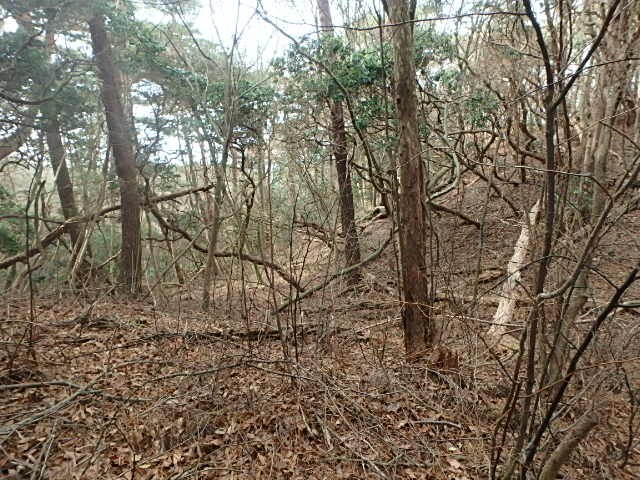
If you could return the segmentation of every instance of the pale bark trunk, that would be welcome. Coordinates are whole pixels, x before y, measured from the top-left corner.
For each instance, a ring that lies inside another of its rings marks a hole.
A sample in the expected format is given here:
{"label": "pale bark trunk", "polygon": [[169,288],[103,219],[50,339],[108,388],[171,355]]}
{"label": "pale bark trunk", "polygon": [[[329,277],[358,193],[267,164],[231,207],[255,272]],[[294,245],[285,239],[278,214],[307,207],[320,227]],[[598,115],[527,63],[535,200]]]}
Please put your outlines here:
{"label": "pale bark trunk", "polygon": [[506,336],[509,328],[508,324],[512,322],[514,312],[520,287],[521,271],[524,266],[529,251],[529,247],[531,236],[531,228],[535,226],[542,201],[538,200],[531,209],[529,213],[525,216],[520,235],[514,248],[514,253],[507,266],[507,278],[503,285],[501,299],[493,319],[493,324],[489,329],[488,334],[497,340],[497,345],[508,347],[513,347],[515,340],[511,343]]}
{"label": "pale bark trunk", "polygon": [[540,480],[554,480],[558,478],[558,474],[563,465],[567,463],[580,442],[586,438],[589,433],[599,422],[599,418],[593,413],[588,413],[583,417],[568,431],[563,439],[546,461],[539,476]]}

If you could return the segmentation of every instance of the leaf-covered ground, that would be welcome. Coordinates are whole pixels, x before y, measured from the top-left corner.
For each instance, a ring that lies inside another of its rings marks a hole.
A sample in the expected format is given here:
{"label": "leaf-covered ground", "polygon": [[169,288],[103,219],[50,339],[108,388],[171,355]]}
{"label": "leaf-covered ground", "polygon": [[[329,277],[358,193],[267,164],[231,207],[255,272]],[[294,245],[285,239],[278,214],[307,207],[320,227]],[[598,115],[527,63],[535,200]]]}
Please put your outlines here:
{"label": "leaf-covered ground", "polygon": [[[3,370],[1,403],[3,436],[0,469],[4,478],[405,478],[460,479],[488,478],[490,448],[498,441],[495,428],[511,389],[492,358],[471,334],[450,340],[447,346],[458,354],[435,365],[422,361],[404,362],[395,305],[371,294],[364,307],[361,294],[358,299],[343,298],[340,323],[325,322],[325,331],[317,326],[321,313],[309,314],[295,337],[279,338],[271,327],[231,325],[186,310],[180,315],[158,311],[150,305],[102,300],[86,315],[87,304],[65,305],[64,299],[41,299],[37,302],[33,343],[35,359],[24,353],[17,357],[12,371]],[[620,468],[630,428],[635,428],[624,393],[609,393],[601,424],[573,460],[568,478],[637,478],[637,467]],[[14,301],[7,308],[8,320],[27,319],[28,304]],[[577,405],[563,422],[566,427],[586,406]],[[637,452],[632,444],[630,464],[637,462]],[[326,311],[325,321],[336,314]]]}
{"label": "leaf-covered ground", "polygon": [[[0,375],[0,477],[8,479],[102,479],[271,478],[320,479],[359,478],[489,479],[492,454],[503,463],[513,445],[518,411],[508,412],[516,354],[490,351],[484,337],[495,308],[496,289],[518,230],[518,221],[497,221],[488,230],[481,272],[476,272],[475,231],[469,226],[451,228],[451,251],[468,253],[440,258],[439,296],[450,300],[437,302],[432,313],[446,327],[445,343],[437,354],[405,361],[391,251],[365,268],[364,283],[355,289],[338,281],[296,307],[276,316],[267,314],[268,289],[249,285],[246,297],[234,282],[221,282],[216,291],[216,309],[210,314],[199,313],[197,291],[192,287],[164,291],[164,297],[132,301],[94,290],[78,298],[69,293],[6,300],[1,324]],[[563,470],[564,478],[623,479],[639,478],[638,358],[637,321],[634,311],[616,313],[599,335],[596,348],[583,360],[562,409],[542,447],[547,453],[582,414],[594,409],[600,422]],[[319,280],[329,261],[313,241],[307,245],[306,261]],[[385,222],[363,233],[365,247],[372,251],[389,233]],[[619,253],[621,273],[625,267],[625,237],[612,233],[605,246]],[[577,327],[581,335],[589,328],[594,313],[586,309]],[[475,284],[481,299],[472,309],[467,302]],[[616,263],[610,263],[610,277],[616,276]],[[513,322],[523,321],[525,305]]]}

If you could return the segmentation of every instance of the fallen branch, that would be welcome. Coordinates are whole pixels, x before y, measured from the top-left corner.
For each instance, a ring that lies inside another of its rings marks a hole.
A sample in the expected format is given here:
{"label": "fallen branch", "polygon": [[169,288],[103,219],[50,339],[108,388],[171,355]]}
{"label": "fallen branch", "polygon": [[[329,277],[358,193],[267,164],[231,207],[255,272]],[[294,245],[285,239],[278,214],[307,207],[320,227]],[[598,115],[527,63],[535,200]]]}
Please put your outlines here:
{"label": "fallen branch", "polygon": [[38,246],[30,248],[27,251],[0,261],[0,269],[5,269],[17,263],[26,261],[29,258],[41,252],[48,246],[54,242],[66,232],[67,226],[74,222],[66,222],[49,233],[37,242]]}
{"label": "fallen branch", "polygon": [[556,479],[562,466],[567,463],[571,455],[575,450],[578,445],[599,422],[598,418],[593,412],[582,417],[569,431],[545,463],[539,478],[542,480],[552,480]]}
{"label": "fallen branch", "polygon": [[53,381],[28,383],[4,385],[0,385],[0,391],[11,390],[15,390],[46,387],[53,386],[63,386],[83,390],[82,394],[100,396],[107,399],[119,401],[140,402],[144,402],[151,401],[151,399],[131,397],[125,397],[109,394],[102,391],[93,389],[89,390],[87,388],[65,380],[55,380]]}
{"label": "fallen branch", "polygon": [[432,201],[426,203],[435,210],[447,213],[452,215],[457,216],[462,219],[465,224],[471,224],[477,228],[481,228],[481,223],[475,220],[463,213],[445,206],[436,203]]}
{"label": "fallen branch", "polygon": [[271,312],[274,314],[280,313],[291,305],[304,299],[323,289],[337,279],[354,271],[364,266],[379,257],[393,239],[395,232],[395,230],[390,234],[388,239],[373,253],[358,263],[331,275],[322,283],[307,290],[302,293],[298,294],[294,297],[289,299]]}
{"label": "fallen branch", "polygon": [[514,252],[507,266],[507,277],[502,289],[502,297],[499,304],[493,319],[494,323],[489,330],[488,334],[497,340],[497,346],[513,347],[515,342],[512,338],[505,336],[508,332],[507,325],[511,323],[515,310],[521,278],[521,274],[529,248],[531,233],[530,229],[536,225],[538,215],[540,208],[541,202],[539,199],[525,216],[520,235],[514,248]]}
{"label": "fallen branch", "polygon": [[415,425],[438,425],[447,426],[459,429],[463,429],[463,426],[455,423],[453,422],[442,420],[420,420],[416,421],[411,421],[408,423]]}
{"label": "fallen branch", "polygon": [[[265,260],[240,252],[214,252],[213,256],[217,258],[230,258],[232,257],[258,265],[266,267],[274,271],[298,291],[304,291],[304,288],[287,272],[280,266],[272,262]],[[166,221],[162,216],[159,210],[153,205],[149,203],[149,209],[162,227],[180,234],[186,240],[190,242],[195,249],[205,254],[208,254],[208,249],[198,244],[195,240],[193,236],[183,229]]]}
{"label": "fallen branch", "polygon": [[0,428],[0,436],[6,436],[7,438],[0,442],[0,445],[6,441],[12,434],[25,427],[38,422],[68,407],[82,395],[87,394],[95,384],[99,382],[107,373],[103,373],[95,378],[85,386],[80,388],[74,393],[68,397],[46,409],[28,417],[20,422]]}
{"label": "fallen branch", "polygon": [[[72,218],[66,221],[37,242],[35,246],[20,254],[5,259],[0,262],[0,270],[7,268],[19,262],[24,262],[29,258],[39,253],[67,232],[69,226],[80,223],[84,223],[96,219],[121,208],[121,204],[116,204],[102,209],[95,213],[83,216]],[[199,187],[172,193],[165,195],[154,197],[143,203],[143,205],[148,206],[154,203],[172,200],[186,195],[210,190],[214,185],[206,185],[208,186]]]}

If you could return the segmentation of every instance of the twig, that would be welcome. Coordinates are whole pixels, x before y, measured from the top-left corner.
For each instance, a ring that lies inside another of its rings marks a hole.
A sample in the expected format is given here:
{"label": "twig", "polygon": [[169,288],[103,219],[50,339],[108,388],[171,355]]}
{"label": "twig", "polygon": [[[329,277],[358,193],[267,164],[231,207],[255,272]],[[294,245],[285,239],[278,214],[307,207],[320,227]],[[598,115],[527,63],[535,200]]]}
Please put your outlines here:
{"label": "twig", "polygon": [[303,292],[288,300],[275,309],[272,313],[275,314],[282,312],[291,305],[300,301],[312,295],[318,291],[323,289],[328,285],[337,279],[352,272],[353,271],[362,267],[379,257],[392,240],[395,233],[395,229],[391,233],[388,239],[374,252],[359,263],[342,270],[331,275],[322,283]]}
{"label": "twig", "polygon": [[33,415],[32,415],[21,421],[12,425],[0,427],[0,435],[8,437],[0,441],[0,446],[14,433],[22,428],[36,423],[68,407],[77,399],[82,395],[89,393],[91,388],[102,379],[106,376],[106,372],[95,378],[85,386],[80,388],[74,393],[68,397],[46,409]]}
{"label": "twig", "polygon": [[449,421],[437,420],[419,420],[417,421],[410,421],[409,424],[424,425],[438,425],[449,426],[454,428],[463,429],[463,426]]}

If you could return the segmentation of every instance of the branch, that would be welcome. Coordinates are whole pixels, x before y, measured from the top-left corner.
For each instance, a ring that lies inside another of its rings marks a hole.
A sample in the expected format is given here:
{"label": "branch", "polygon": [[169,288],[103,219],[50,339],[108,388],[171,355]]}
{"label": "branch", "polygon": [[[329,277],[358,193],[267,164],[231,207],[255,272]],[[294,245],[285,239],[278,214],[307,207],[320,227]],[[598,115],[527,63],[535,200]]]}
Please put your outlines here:
{"label": "branch", "polygon": [[20,127],[12,134],[6,137],[0,139],[0,160],[1,160],[18,150],[28,139],[32,130],[32,126],[28,125],[25,125]]}
{"label": "branch", "polygon": [[616,308],[620,304],[620,300],[624,294],[638,278],[640,271],[640,263],[638,263],[629,273],[623,284],[617,288],[606,307],[602,310],[578,347],[570,362],[566,372],[559,385],[554,397],[551,401],[544,417],[537,430],[533,439],[526,450],[526,456],[525,465],[531,465],[543,435],[548,428],[570,382],[577,370],[577,366],[584,353],[595,338],[603,323]]}
{"label": "branch", "polygon": [[606,17],[596,38],[593,42],[590,49],[585,56],[576,71],[555,100],[551,108],[554,109],[560,104],[582,72],[584,70],[587,63],[593,55],[601,43],[619,5],[621,0],[615,0],[608,12]]}
{"label": "branch", "polygon": [[19,262],[23,262],[40,252],[55,241],[64,234],[69,224],[74,223],[71,221],[65,223],[49,233],[37,242],[37,246],[30,249],[26,252],[8,258],[0,262],[0,270],[7,268]]}
{"label": "branch", "polygon": [[[526,16],[526,12],[508,11],[497,11],[495,12],[483,12],[469,13],[449,16],[431,17],[409,20],[404,22],[384,24],[368,27],[357,27],[342,25],[328,25],[324,28],[349,30],[350,31],[366,31],[377,30],[381,28],[395,27],[407,24],[426,23],[440,21],[455,20],[459,20],[464,18],[482,16]],[[279,17],[278,20],[284,23],[296,25],[300,25],[317,26],[306,23],[287,21]]]}
{"label": "branch", "polygon": [[[290,275],[280,266],[274,263],[240,252],[214,252],[213,256],[219,258],[228,258],[233,257],[272,269],[282,278],[295,288],[298,291],[304,291],[304,288]],[[184,239],[190,242],[194,248],[204,254],[208,254],[208,249],[196,243],[195,239],[188,232],[181,228],[166,221],[162,216],[159,210],[150,202],[147,203],[150,210],[162,227],[180,234]]]}
{"label": "branch", "polygon": [[128,397],[124,397],[108,394],[100,390],[93,389],[89,390],[85,387],[76,384],[66,380],[53,380],[55,381],[40,382],[16,384],[4,385],[0,385],[0,391],[47,387],[48,386],[64,386],[82,390],[82,393],[87,395],[92,394],[104,397],[104,398],[112,400],[136,402],[144,402],[151,401],[151,399]]}
{"label": "branch", "polygon": [[92,387],[107,374],[103,373],[95,378],[85,386],[78,389],[75,393],[46,409],[28,417],[20,422],[0,428],[0,435],[8,437],[0,443],[0,445],[5,442],[11,435],[20,429],[38,422],[68,407],[79,397],[84,394],[87,394]]}
{"label": "branch", "polygon": [[35,100],[28,100],[10,96],[10,95],[0,90],[0,98],[15,104],[26,105],[34,106],[43,104],[48,102],[56,98],[60,93],[70,82],[74,78],[71,74],[56,90],[53,94],[47,97]]}
{"label": "branch", "polygon": [[275,314],[280,313],[291,305],[312,295],[316,292],[323,289],[335,280],[360,268],[379,257],[392,240],[396,230],[393,230],[388,239],[374,252],[359,263],[358,263],[331,275],[322,283],[305,291],[301,294],[297,295],[293,298],[290,298],[278,307],[271,313]]}
{"label": "branch", "polygon": [[562,466],[567,463],[571,455],[578,445],[598,423],[599,421],[595,414],[591,413],[584,416],[574,425],[554,451],[544,465],[540,476],[540,480],[555,480]]}
{"label": "branch", "polygon": [[[121,204],[116,204],[102,209],[96,213],[70,219],[65,222],[36,243],[37,246],[31,248],[26,252],[5,259],[0,262],[0,270],[7,268],[19,262],[23,262],[42,251],[65,233],[70,225],[87,222],[105,215],[121,208]],[[206,191],[213,188],[213,184],[202,187],[198,187],[169,194],[151,198],[144,205],[170,200],[186,195],[202,191]]]}
{"label": "branch", "polygon": [[457,216],[462,219],[464,223],[473,225],[477,228],[481,228],[481,223],[473,219],[465,214],[459,211],[450,208],[443,205],[437,204],[432,201],[428,201],[427,204],[428,205],[435,210],[447,213],[452,215]]}

